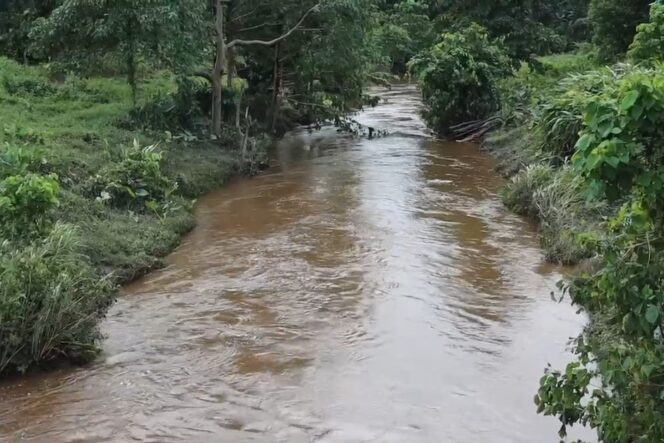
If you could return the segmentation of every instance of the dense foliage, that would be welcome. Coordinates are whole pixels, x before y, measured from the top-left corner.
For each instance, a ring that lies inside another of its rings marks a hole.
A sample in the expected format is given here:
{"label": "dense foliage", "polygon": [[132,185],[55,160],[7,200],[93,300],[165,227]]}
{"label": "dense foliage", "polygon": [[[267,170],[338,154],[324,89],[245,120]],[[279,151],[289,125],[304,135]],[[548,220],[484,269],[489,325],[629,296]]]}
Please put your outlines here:
{"label": "dense foliage", "polygon": [[600,61],[612,61],[626,52],[633,39],[636,32],[636,28],[640,23],[647,22],[649,6],[652,2],[651,0],[627,0],[623,1],[607,0],[590,0],[589,17],[592,28],[593,42],[596,47]]}
{"label": "dense foliage", "polygon": [[476,22],[487,28],[492,38],[503,38],[509,55],[516,60],[528,60],[533,55],[563,50],[576,40],[584,37],[583,32],[579,30],[579,20],[585,16],[587,3],[583,0],[554,1],[548,0],[512,0],[502,1],[486,0],[471,2],[460,0],[448,0],[443,3],[440,20],[445,27],[464,27],[470,22]]}
{"label": "dense foliage", "polygon": [[[664,285],[662,248],[664,244],[663,215],[664,157],[660,149],[664,114],[664,77],[659,28],[661,5],[656,4],[651,7],[651,22],[640,25],[629,54],[631,59],[649,62],[642,67],[625,64],[605,67],[577,64],[571,72],[560,67],[560,59],[544,60],[539,72],[518,73],[519,82],[508,81],[500,83],[511,93],[508,110],[514,117],[507,121],[516,128],[505,130],[507,134],[521,134],[527,141],[515,143],[519,152],[509,151],[509,156],[520,161],[525,155],[527,167],[517,174],[505,191],[505,202],[514,209],[540,219],[543,243],[549,256],[561,261],[592,258],[579,275],[561,284],[572,301],[590,313],[590,323],[574,343],[575,360],[563,370],[548,368],[535,399],[540,412],[558,417],[562,424],[561,435],[565,435],[568,427],[580,423],[596,429],[601,442],[656,442],[664,440],[664,416],[662,322],[664,306],[661,289]],[[625,53],[625,44],[613,54]]]}
{"label": "dense foliage", "polygon": [[[0,4],[0,264],[0,372],[19,371],[64,357],[76,361],[93,357],[99,337],[96,322],[113,296],[112,285],[159,264],[159,259],[191,225],[189,198],[224,181],[235,171],[256,171],[260,132],[280,132],[296,123],[316,124],[362,106],[369,82],[389,82],[392,75],[416,75],[426,106],[424,118],[435,131],[448,136],[451,125],[490,118],[505,126],[488,141],[513,177],[503,195],[512,209],[538,219],[548,259],[569,264],[592,257],[581,275],[563,284],[573,302],[590,312],[591,323],[575,342],[576,359],[563,371],[548,368],[536,397],[540,412],[558,417],[564,426],[587,423],[607,442],[664,441],[664,294],[664,155],[661,149],[664,127],[664,5],[646,0],[477,0],[285,0],[174,1],[9,0]],[[596,62],[622,60],[625,55],[634,65],[596,66]],[[577,53],[542,57],[563,50]]]}
{"label": "dense foliage", "polygon": [[664,55],[664,4],[655,3],[651,6],[650,15],[650,21],[640,24],[637,28],[637,33],[630,47],[628,55],[633,61],[654,61],[661,60]]}
{"label": "dense foliage", "polygon": [[431,127],[441,133],[446,133],[450,126],[470,120],[484,118],[498,109],[499,101],[496,84],[497,80],[509,72],[509,61],[503,50],[499,41],[491,41],[485,29],[477,24],[473,24],[461,32],[443,34],[438,43],[412,60],[410,66],[417,76],[427,108],[423,115]]}
{"label": "dense foliage", "polygon": [[568,286],[573,302],[583,306],[602,318],[604,328],[590,328],[577,342],[575,350],[579,360],[569,364],[563,373],[550,370],[543,379],[537,400],[543,412],[559,416],[565,426],[580,422],[596,427],[601,440],[610,442],[661,441],[664,437],[664,395],[661,386],[664,373],[661,367],[664,356],[662,329],[664,302],[661,292],[664,280],[663,230],[661,223],[663,213],[664,167],[660,145],[664,120],[664,75],[661,71],[635,70],[598,93],[585,109],[583,116],[583,126],[574,157],[574,167],[589,184],[589,190],[594,197],[622,202],[620,210],[608,223],[606,228],[611,234],[606,241],[601,241],[597,246],[601,261],[596,271],[582,275]]}

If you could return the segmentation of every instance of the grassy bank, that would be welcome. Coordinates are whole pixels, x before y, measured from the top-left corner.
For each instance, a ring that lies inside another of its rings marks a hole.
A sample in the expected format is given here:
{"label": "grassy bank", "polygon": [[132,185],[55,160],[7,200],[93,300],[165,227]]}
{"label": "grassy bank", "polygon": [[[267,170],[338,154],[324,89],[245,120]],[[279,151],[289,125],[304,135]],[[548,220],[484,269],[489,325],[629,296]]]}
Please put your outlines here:
{"label": "grassy bank", "polygon": [[601,226],[606,217],[615,212],[617,206],[608,204],[605,200],[587,199],[587,186],[571,165],[571,159],[582,123],[582,111],[587,99],[586,90],[595,79],[583,77],[596,68],[589,54],[580,52],[539,58],[535,67],[524,64],[514,76],[502,80],[499,86],[502,100],[500,115],[504,125],[484,138],[483,147],[498,160],[498,171],[511,180],[502,193],[503,202],[515,212],[535,219],[539,223],[541,244],[549,261],[566,264],[574,264],[593,256],[593,246],[603,233]]}
{"label": "grassy bank", "polygon": [[[95,355],[99,338],[97,323],[114,296],[117,285],[161,265],[163,258],[193,226],[192,198],[222,184],[244,169],[235,138],[231,137],[225,142],[200,140],[190,134],[145,129],[129,120],[133,107],[130,90],[123,79],[107,78],[79,79],[71,75],[65,79],[50,79],[45,67],[26,67],[0,57],[0,208],[4,214],[0,231],[0,373],[21,371],[63,360],[86,361]],[[140,105],[173,92],[176,83],[168,74],[157,74],[142,83]]]}
{"label": "grassy bank", "polygon": [[[664,377],[663,313],[664,261],[662,231],[664,175],[661,146],[664,111],[664,73],[660,63],[639,62],[633,57],[610,66],[593,64],[589,55],[580,53],[540,58],[536,66],[524,67],[512,78],[501,80],[503,127],[486,138],[485,147],[499,159],[500,170],[511,179],[503,193],[504,202],[512,210],[539,220],[542,244],[549,260],[570,264],[582,262],[575,277],[560,283],[565,295],[590,316],[590,322],[572,345],[576,358],[562,370],[547,367],[535,399],[539,412],[558,417],[562,423],[561,437],[567,427],[579,423],[596,428],[601,442],[660,441],[664,432],[664,392],[661,388]],[[664,17],[656,5],[657,17]]]}

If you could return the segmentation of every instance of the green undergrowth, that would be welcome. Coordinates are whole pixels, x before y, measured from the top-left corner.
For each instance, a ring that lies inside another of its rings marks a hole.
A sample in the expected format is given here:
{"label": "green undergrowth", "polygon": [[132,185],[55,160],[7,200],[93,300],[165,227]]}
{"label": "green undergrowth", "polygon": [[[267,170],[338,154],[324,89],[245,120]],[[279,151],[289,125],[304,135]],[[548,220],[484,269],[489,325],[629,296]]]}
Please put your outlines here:
{"label": "green undergrowth", "polygon": [[[647,56],[657,45],[664,20],[664,5],[652,4],[652,26],[641,26],[631,54],[645,52],[644,60],[628,56],[627,61],[609,66],[589,66],[580,62],[575,69],[550,69],[551,59],[543,59],[539,66],[523,69],[502,85],[504,93],[504,127],[486,139],[487,148],[495,153],[510,181],[503,191],[504,202],[512,210],[538,220],[544,249],[549,260],[564,263],[581,263],[574,276],[560,282],[563,297],[587,313],[590,320],[583,332],[570,344],[575,358],[562,369],[547,366],[535,399],[539,413],[559,418],[561,424],[560,437],[564,439],[568,428],[578,424],[596,429],[599,442],[664,442],[664,344],[663,340],[664,324],[664,234],[664,170],[661,143],[664,133],[664,64]],[[574,57],[555,58],[553,62],[556,67],[562,58],[567,66]]]}
{"label": "green undergrowth", "polygon": [[[132,279],[162,264],[162,258],[176,246],[182,235],[193,227],[192,199],[226,182],[230,177],[246,170],[239,160],[238,138],[231,133],[223,143],[208,141],[173,127],[171,131],[140,129],[126,123],[134,108],[129,88],[121,78],[51,78],[46,67],[26,67],[0,57],[0,208],[4,217],[0,238],[0,373],[20,372],[62,361],[87,361],[96,354],[99,337],[98,321],[113,298],[118,284]],[[139,107],[176,89],[175,80],[168,74],[158,73],[140,85]]]}
{"label": "green undergrowth", "polygon": [[503,126],[486,137],[482,146],[496,158],[498,171],[511,180],[502,192],[503,203],[515,212],[535,219],[539,223],[540,238],[547,260],[557,263],[574,264],[591,257],[596,237],[601,235],[601,223],[613,210],[608,204],[589,199],[584,185],[569,163],[582,123],[582,110],[594,91],[618,74],[608,69],[593,71],[594,64],[588,52],[580,52],[542,57],[529,65],[524,64],[513,76],[502,80],[500,84],[502,103],[500,114],[504,122]]}
{"label": "green undergrowth", "polygon": [[586,191],[582,182],[574,170],[568,165],[557,168],[545,163],[534,163],[527,166],[513,176],[510,182],[504,189],[502,195],[504,203],[515,212],[536,219],[539,223],[541,243],[548,261],[565,264],[573,264],[592,257],[592,246],[601,234],[600,224],[609,209],[605,202],[588,200],[585,196]]}

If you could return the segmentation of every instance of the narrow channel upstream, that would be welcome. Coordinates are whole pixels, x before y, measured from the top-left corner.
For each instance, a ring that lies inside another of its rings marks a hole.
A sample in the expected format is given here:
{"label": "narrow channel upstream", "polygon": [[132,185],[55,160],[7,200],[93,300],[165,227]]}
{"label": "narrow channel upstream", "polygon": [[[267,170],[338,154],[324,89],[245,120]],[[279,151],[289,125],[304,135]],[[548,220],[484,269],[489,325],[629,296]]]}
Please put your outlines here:
{"label": "narrow channel upstream", "polygon": [[584,320],[569,305],[554,303],[550,297],[561,270],[544,263],[532,225],[504,209],[496,193],[504,181],[493,171],[491,160],[474,145],[433,142],[416,112],[420,102],[415,88],[402,86],[382,93],[383,103],[358,115],[358,121],[392,132],[390,136],[376,140],[356,139],[327,128],[319,132],[295,131],[279,143],[272,168],[260,177],[240,180],[198,201],[198,226],[168,260],[168,266],[126,287],[102,327],[107,336],[102,357],[90,366],[23,378],[0,385],[0,441],[78,442],[173,441],[228,442],[486,442],[525,443],[557,441],[557,420],[537,416],[532,399],[545,364],[565,364],[567,340],[579,332]]}

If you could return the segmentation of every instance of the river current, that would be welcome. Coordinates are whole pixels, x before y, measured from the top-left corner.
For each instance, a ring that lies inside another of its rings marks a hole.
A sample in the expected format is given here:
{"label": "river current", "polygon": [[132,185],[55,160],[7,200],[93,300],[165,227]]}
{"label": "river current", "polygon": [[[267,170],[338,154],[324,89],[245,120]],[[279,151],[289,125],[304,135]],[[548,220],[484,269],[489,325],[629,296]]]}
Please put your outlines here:
{"label": "river current", "polygon": [[568,304],[551,301],[561,270],[544,262],[532,224],[504,209],[497,194],[504,182],[494,171],[491,159],[474,145],[434,141],[418,116],[419,98],[414,87],[400,86],[381,93],[382,103],[357,115],[359,122],[391,133],[369,141],[327,128],[313,133],[303,129],[290,133],[276,145],[272,168],[259,177],[238,180],[197,202],[198,226],[168,259],[167,266],[127,286],[102,325],[107,338],[100,358],[91,365],[21,378],[0,384],[0,441],[69,442],[391,442],[528,443],[557,441],[558,421],[537,415],[532,399],[547,362],[560,367],[567,361],[566,342],[580,331],[584,321]]}

